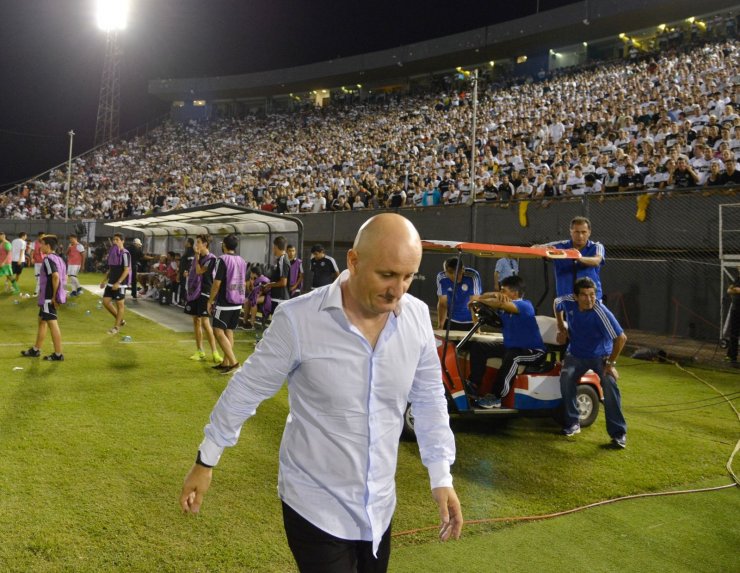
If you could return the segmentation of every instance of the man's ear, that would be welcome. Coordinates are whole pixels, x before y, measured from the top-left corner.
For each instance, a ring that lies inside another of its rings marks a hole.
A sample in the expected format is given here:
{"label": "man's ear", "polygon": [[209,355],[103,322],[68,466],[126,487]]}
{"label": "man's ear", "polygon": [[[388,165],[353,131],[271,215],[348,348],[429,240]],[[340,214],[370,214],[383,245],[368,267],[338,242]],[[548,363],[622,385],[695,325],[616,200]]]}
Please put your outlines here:
{"label": "man's ear", "polygon": [[347,254],[347,267],[351,273],[355,273],[357,265],[358,259],[358,254],[354,249],[350,249]]}

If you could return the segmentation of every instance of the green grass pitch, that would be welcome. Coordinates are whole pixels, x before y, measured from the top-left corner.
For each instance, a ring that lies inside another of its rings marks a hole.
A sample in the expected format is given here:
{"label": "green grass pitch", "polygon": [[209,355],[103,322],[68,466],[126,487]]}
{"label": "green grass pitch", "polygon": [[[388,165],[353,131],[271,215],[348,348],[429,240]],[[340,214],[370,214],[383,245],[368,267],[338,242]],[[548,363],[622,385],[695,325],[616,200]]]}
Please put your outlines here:
{"label": "green grass pitch", "polygon": [[[33,572],[169,571],[173,572],[240,571],[285,572],[296,571],[284,536],[276,489],[277,453],[287,409],[286,389],[260,407],[258,414],[245,425],[239,444],[224,454],[200,516],[182,516],[177,501],[182,481],[193,460],[210,410],[229,379],[188,358],[194,349],[191,334],[173,332],[130,312],[122,335],[107,335],[113,319],[95,306],[98,298],[88,292],[59,311],[66,361],[56,364],[19,356],[35,339],[37,308],[34,301],[0,293],[0,571]],[[620,359],[621,385],[629,431],[628,448],[622,452],[608,448],[603,416],[573,440],[557,435],[558,426],[548,417],[522,417],[505,424],[452,419],[459,454],[452,472],[467,520],[549,514],[602,500],[635,494],[717,486],[732,483],[724,467],[740,435],[737,415],[712,389],[673,365],[647,363]],[[679,496],[635,499],[548,520],[532,522],[484,522],[467,525],[459,542],[440,544],[427,528],[438,520],[415,442],[401,442],[398,472],[398,505],[393,526],[396,533],[390,568],[392,572],[585,571],[738,571],[740,493],[737,488]],[[740,390],[737,372],[693,371],[733,399]],[[241,362],[255,347],[252,333],[237,332],[237,355]],[[22,276],[23,290],[31,289],[32,275]],[[95,283],[100,277],[82,276],[82,283]],[[49,337],[43,353],[52,351]]]}

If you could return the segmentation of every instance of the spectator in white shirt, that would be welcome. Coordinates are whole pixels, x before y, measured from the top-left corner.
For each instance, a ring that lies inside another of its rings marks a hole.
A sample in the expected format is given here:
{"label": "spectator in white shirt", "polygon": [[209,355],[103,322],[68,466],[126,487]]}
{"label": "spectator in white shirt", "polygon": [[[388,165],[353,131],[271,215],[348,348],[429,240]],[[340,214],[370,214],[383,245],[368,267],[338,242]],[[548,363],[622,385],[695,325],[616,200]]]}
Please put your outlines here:
{"label": "spectator in white shirt", "polygon": [[566,181],[566,195],[580,196],[584,194],[584,189],[585,181],[580,164],[576,165]]}
{"label": "spectator in white shirt", "polygon": [[313,204],[311,210],[315,213],[322,212],[326,210],[326,199],[323,192],[319,191],[316,198],[314,199]]}
{"label": "spectator in white shirt", "polygon": [[668,178],[668,173],[661,173],[657,172],[657,167],[655,161],[648,161],[648,172],[644,178],[644,187],[646,190],[655,192],[665,188]]}
{"label": "spectator in white shirt", "polygon": [[299,212],[300,205],[300,201],[296,199],[293,193],[289,193],[287,203],[288,213],[295,213]]}
{"label": "spectator in white shirt", "polygon": [[522,200],[531,199],[534,194],[534,188],[532,184],[530,184],[528,176],[523,176],[520,184],[516,191],[516,195],[517,199]]}

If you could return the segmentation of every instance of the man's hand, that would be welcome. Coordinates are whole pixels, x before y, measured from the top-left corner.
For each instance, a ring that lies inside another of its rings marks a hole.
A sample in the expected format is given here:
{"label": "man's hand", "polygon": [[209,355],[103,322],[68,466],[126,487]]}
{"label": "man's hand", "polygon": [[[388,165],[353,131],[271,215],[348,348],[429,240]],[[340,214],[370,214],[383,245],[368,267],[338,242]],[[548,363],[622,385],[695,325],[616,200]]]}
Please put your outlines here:
{"label": "man's hand", "polygon": [[212,469],[196,464],[194,464],[187,475],[184,482],[179,500],[181,508],[184,513],[198,513],[202,504],[204,496],[210,486],[212,475]]}
{"label": "man's hand", "polygon": [[568,339],[568,333],[566,329],[559,329],[557,334],[556,337],[556,342],[560,345],[562,345],[566,343]]}
{"label": "man's hand", "polygon": [[444,542],[451,538],[456,539],[460,537],[463,524],[463,517],[459,500],[453,487],[439,487],[432,490],[433,497],[438,506],[441,524],[439,534],[440,540]]}
{"label": "man's hand", "polygon": [[615,366],[610,365],[606,365],[604,368],[604,375],[608,374],[612,376],[615,380],[619,380],[619,374]]}

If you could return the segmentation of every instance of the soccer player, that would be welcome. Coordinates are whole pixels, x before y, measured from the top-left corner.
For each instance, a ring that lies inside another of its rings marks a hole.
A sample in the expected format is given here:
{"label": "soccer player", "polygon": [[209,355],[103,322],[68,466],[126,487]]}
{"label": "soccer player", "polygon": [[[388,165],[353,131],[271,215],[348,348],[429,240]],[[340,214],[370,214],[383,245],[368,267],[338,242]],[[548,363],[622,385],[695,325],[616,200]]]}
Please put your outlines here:
{"label": "soccer player", "polygon": [[194,244],[194,254],[186,280],[186,303],[184,309],[185,314],[192,315],[197,350],[189,359],[203,362],[207,358],[203,349],[203,332],[205,331],[211,350],[213,361],[220,365],[224,358],[219,354],[216,344],[214,333],[209,320],[208,307],[208,302],[213,282],[213,274],[216,261],[216,257],[209,250],[210,237],[206,235],[197,235]]}
{"label": "soccer player", "polygon": [[125,323],[124,317],[125,311],[125,295],[131,279],[131,259],[129,251],[124,248],[124,236],[117,232],[113,237],[113,242],[108,255],[108,269],[105,280],[99,286],[104,289],[103,298],[103,305],[106,309],[115,319],[114,325],[107,334],[117,334]]}
{"label": "soccer player", "polygon": [[273,240],[272,253],[275,258],[276,263],[269,273],[270,282],[262,286],[265,292],[269,290],[273,303],[273,308],[281,301],[290,299],[289,288],[289,284],[291,268],[286,251],[287,245],[287,240],[282,236],[278,236]]}
{"label": "soccer player", "polygon": [[76,235],[72,234],[68,236],[69,244],[66,252],[68,268],[68,275],[72,288],[70,292],[70,296],[76,296],[81,295],[83,291],[78,279],[78,273],[84,268],[85,256],[85,247],[79,243]]}
{"label": "soccer player", "polygon": [[20,290],[18,283],[21,274],[25,265],[27,244],[26,240],[27,236],[27,232],[20,232],[17,238],[12,241],[11,246],[12,256],[11,264],[14,277],[12,280],[13,286],[13,294],[19,294]]}
{"label": "soccer player", "polygon": [[12,263],[12,247],[11,242],[7,240],[4,232],[0,231],[0,277],[5,277],[5,288],[6,292],[11,291],[16,294],[16,288],[13,279],[14,276],[11,261]]}
{"label": "soccer player", "polygon": [[300,295],[302,289],[304,273],[303,272],[302,261],[297,255],[296,246],[289,244],[286,251],[288,258],[290,267],[289,282],[289,290],[290,298],[294,298]]}
{"label": "soccer player", "polygon": [[264,317],[268,316],[272,311],[272,301],[270,291],[264,291],[264,286],[271,281],[264,275],[262,265],[256,263],[251,265],[249,269],[251,290],[247,296],[244,308],[244,324],[245,330],[251,330],[255,329],[257,312],[260,306]]}
{"label": "soccer player", "polygon": [[38,294],[39,316],[37,335],[35,345],[20,353],[26,357],[39,357],[46,336],[47,328],[51,333],[54,349],[53,353],[43,358],[48,361],[63,361],[62,340],[57,315],[57,304],[63,304],[66,300],[66,267],[64,261],[55,253],[58,242],[57,237],[53,235],[45,235],[40,241],[44,256],[40,276],[40,289]]}
{"label": "soccer player", "polygon": [[239,364],[233,351],[233,333],[238,324],[241,309],[245,299],[246,263],[235,251],[238,245],[237,235],[231,234],[226,236],[222,242],[223,255],[217,259],[214,272],[214,279],[208,301],[207,307],[209,314],[213,314],[213,328],[215,337],[223,352],[223,361],[212,368],[226,374],[237,369]]}
{"label": "soccer player", "polygon": [[31,249],[31,260],[34,265],[34,272],[36,284],[35,287],[34,296],[37,296],[39,291],[39,286],[41,267],[44,256],[42,252],[42,239],[44,235],[44,232],[38,232],[37,238],[33,243]]}

